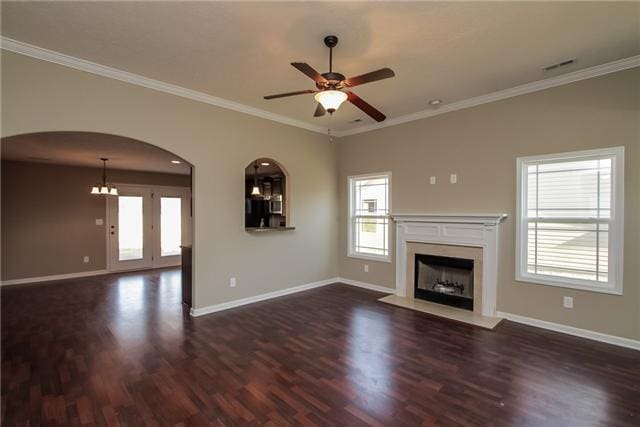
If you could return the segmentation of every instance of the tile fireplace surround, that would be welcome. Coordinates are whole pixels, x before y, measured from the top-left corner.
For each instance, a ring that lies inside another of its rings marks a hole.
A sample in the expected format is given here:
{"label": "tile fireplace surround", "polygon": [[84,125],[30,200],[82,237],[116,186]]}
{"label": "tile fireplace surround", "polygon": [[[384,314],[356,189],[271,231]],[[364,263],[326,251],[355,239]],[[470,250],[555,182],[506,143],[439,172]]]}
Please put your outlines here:
{"label": "tile fireplace surround", "polygon": [[420,253],[474,259],[479,268],[475,280],[479,285],[474,295],[474,313],[489,317],[496,317],[497,281],[498,247],[498,232],[501,221],[506,218],[507,214],[393,214],[392,217],[396,223],[396,296],[412,299],[414,283],[413,270],[415,253]]}

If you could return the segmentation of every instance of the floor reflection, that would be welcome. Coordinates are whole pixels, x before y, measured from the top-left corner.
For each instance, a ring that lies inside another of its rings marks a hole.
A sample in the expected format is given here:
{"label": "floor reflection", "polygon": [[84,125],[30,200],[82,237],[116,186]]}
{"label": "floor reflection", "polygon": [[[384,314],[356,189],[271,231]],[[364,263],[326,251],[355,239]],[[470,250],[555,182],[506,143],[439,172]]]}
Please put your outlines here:
{"label": "floor reflection", "polygon": [[119,277],[116,282],[117,288],[117,295],[118,303],[117,308],[120,314],[125,315],[137,315],[140,311],[144,309],[146,300],[144,289],[145,286],[144,275],[139,275]]}
{"label": "floor reflection", "polygon": [[113,321],[110,328],[116,339],[122,344],[129,346],[138,342],[143,342],[147,339],[148,319],[144,314],[148,296],[145,291],[145,280],[142,274],[120,276],[116,282],[116,301]]}
{"label": "floor reflection", "polygon": [[348,357],[349,370],[347,376],[352,388],[358,391],[361,400],[358,405],[363,409],[383,416],[388,415],[394,405],[390,394],[393,388],[391,351],[392,337],[387,316],[367,309],[355,308],[352,312],[349,328],[350,339]]}
{"label": "floor reflection", "polygon": [[181,300],[181,277],[180,270],[158,270],[151,281],[149,271],[142,271],[138,273],[130,273],[117,277],[115,282],[114,309],[114,316],[111,325],[111,331],[119,342],[124,345],[131,346],[153,338],[158,343],[158,336],[171,341],[183,334],[183,322]]}

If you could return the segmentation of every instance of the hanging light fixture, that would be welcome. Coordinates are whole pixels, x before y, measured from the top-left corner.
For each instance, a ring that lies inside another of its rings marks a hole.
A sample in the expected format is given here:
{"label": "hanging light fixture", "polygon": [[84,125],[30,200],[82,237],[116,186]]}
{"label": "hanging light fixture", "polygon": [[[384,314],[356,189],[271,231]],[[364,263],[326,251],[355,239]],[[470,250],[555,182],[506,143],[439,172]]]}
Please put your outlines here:
{"label": "hanging light fixture", "polygon": [[118,194],[117,188],[113,184],[107,183],[106,178],[106,161],[108,161],[108,158],[100,158],[103,162],[103,170],[102,181],[93,186],[90,194],[94,194],[109,195],[117,196]]}
{"label": "hanging light fixture", "polygon": [[251,194],[253,196],[259,196],[261,195],[257,180],[257,171],[259,167],[258,164],[257,159],[254,164],[254,182]]}
{"label": "hanging light fixture", "polygon": [[336,90],[325,90],[317,93],[314,97],[317,102],[321,104],[326,111],[330,114],[333,114],[346,99],[347,101],[348,95],[342,91]]}

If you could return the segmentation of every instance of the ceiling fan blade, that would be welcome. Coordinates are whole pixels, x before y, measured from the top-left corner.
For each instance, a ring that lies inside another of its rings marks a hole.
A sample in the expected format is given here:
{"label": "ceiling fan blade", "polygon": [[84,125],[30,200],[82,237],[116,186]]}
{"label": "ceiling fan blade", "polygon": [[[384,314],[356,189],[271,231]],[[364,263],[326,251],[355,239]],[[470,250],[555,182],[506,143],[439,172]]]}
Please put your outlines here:
{"label": "ceiling fan blade", "polygon": [[381,122],[385,120],[386,116],[354,93],[346,90],[348,97],[348,101],[350,102],[378,122]]}
{"label": "ceiling fan blade", "polygon": [[310,94],[318,91],[312,90],[303,90],[301,91],[292,92],[286,93],[276,94],[274,95],[264,96],[264,99],[268,100],[273,99],[291,96],[306,94]]}
{"label": "ceiling fan blade", "polygon": [[308,64],[299,62],[292,62],[291,65],[318,83],[326,82],[326,80],[323,76],[310,66]]}
{"label": "ceiling fan blade", "polygon": [[319,103],[318,102],[314,115],[314,117],[320,117],[325,115],[326,111],[323,106]]}
{"label": "ceiling fan blade", "polygon": [[387,68],[383,68],[378,70],[358,76],[349,78],[345,82],[346,86],[352,87],[388,78],[394,77],[395,73],[391,69]]}

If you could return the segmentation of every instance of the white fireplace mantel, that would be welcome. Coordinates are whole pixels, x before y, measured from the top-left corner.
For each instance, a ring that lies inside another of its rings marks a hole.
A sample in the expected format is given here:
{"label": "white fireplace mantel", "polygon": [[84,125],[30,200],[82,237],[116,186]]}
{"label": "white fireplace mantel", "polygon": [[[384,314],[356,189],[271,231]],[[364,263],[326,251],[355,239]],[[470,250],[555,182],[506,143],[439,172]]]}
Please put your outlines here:
{"label": "white fireplace mantel", "polygon": [[496,225],[506,218],[507,218],[507,214],[390,214],[394,221],[398,223],[403,222],[420,222],[443,223],[481,224],[492,225]]}
{"label": "white fireplace mantel", "polygon": [[407,243],[411,242],[478,247],[483,249],[482,260],[483,264],[482,279],[482,316],[496,317],[498,254],[498,225],[508,215],[501,213],[499,214],[392,214],[391,216],[396,223],[396,295],[406,298],[407,272]]}

